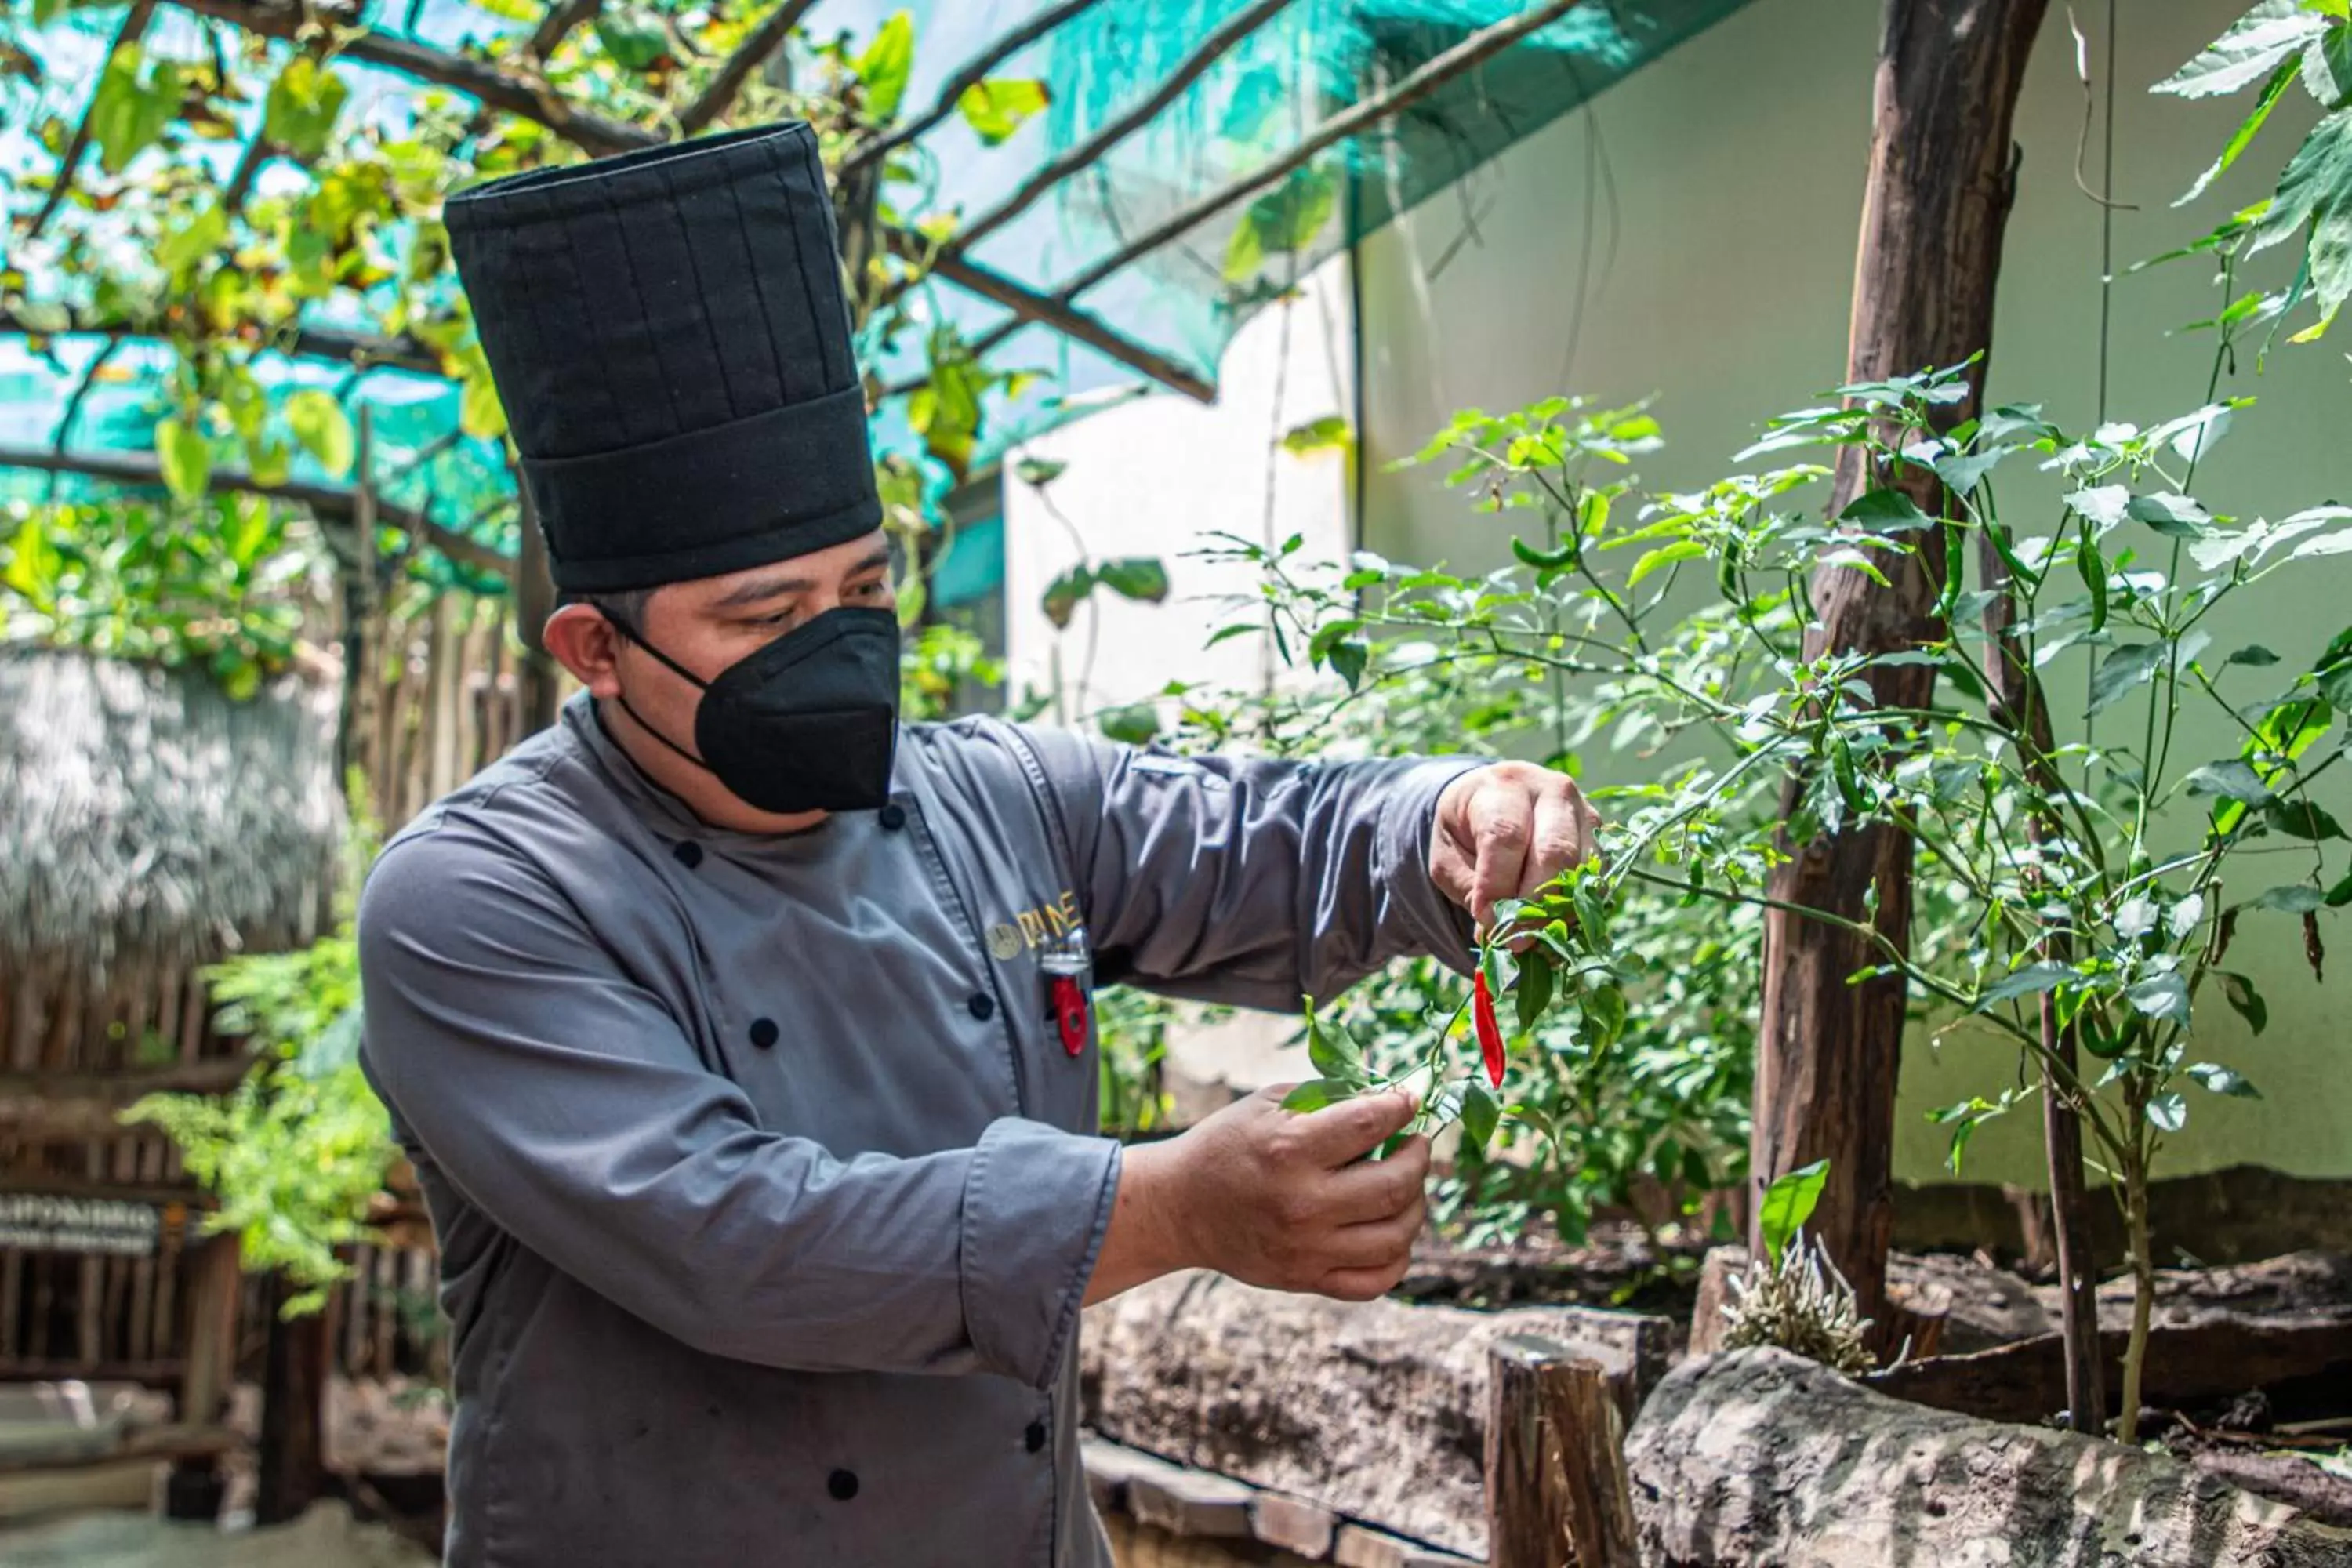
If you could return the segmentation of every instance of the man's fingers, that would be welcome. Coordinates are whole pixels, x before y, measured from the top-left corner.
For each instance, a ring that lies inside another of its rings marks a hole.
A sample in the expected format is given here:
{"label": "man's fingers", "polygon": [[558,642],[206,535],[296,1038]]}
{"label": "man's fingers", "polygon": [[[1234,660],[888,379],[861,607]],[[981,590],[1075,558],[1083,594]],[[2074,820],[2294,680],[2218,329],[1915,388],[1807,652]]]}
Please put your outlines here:
{"label": "man's fingers", "polygon": [[1423,1199],[1429,1168],[1429,1142],[1423,1137],[1406,1140],[1384,1160],[1348,1166],[1333,1176],[1330,1191],[1330,1213],[1333,1223],[1349,1226],[1377,1222],[1398,1215]]}
{"label": "man's fingers", "polygon": [[1317,1163],[1334,1170],[1352,1163],[1405,1127],[1416,1110],[1413,1097],[1402,1090],[1391,1090],[1359,1097],[1300,1116],[1298,1129]]}
{"label": "man's fingers", "polygon": [[1475,858],[1469,909],[1481,927],[1490,926],[1496,901],[1517,895],[1529,847],[1534,816],[1531,792],[1515,783],[1497,778],[1489,780],[1468,797],[1466,811]]}
{"label": "man's fingers", "polygon": [[1475,886],[1475,863],[1450,835],[1440,834],[1432,854],[1431,876],[1438,889],[1455,904],[1465,909],[1471,908]]}
{"label": "man's fingers", "polygon": [[1410,1267],[1410,1257],[1385,1267],[1336,1270],[1326,1275],[1317,1287],[1317,1293],[1344,1301],[1363,1302],[1377,1300],[1396,1288]]}
{"label": "man's fingers", "polygon": [[1413,1241],[1419,1237],[1425,1220],[1425,1202],[1417,1199],[1405,1212],[1375,1221],[1344,1226],[1333,1233],[1327,1249],[1331,1265],[1338,1268],[1377,1268],[1408,1257]]}
{"label": "man's fingers", "polygon": [[1563,790],[1541,794],[1536,801],[1531,847],[1522,868],[1517,897],[1528,897],[1564,870],[1582,861],[1591,847],[1590,812],[1579,796]]}

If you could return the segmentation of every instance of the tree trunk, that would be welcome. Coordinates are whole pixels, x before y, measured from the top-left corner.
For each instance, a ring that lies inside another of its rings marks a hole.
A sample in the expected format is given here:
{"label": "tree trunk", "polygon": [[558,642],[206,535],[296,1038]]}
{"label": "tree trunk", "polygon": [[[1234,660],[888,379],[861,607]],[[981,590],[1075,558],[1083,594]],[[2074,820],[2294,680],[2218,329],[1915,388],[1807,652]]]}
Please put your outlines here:
{"label": "tree trunk", "polygon": [[[1958,363],[1990,348],[1997,266],[2011,197],[2011,124],[2027,58],[2047,0],[1885,0],[1874,100],[1874,124],[1850,332],[1849,374],[1859,382]],[[1826,1157],[1832,1172],[1811,1226],[1856,1290],[1865,1315],[1885,1321],[1885,1266],[1892,1232],[1891,1146],[1906,988],[1899,978],[1848,983],[1885,956],[1859,936],[1775,910],[1769,914],[1751,1163],[1758,1190],[1786,1172]],[[1824,568],[1810,587],[1817,620],[1807,650],[1899,650],[1939,635],[1934,611],[1946,567],[1941,532],[1918,533],[1916,555],[1880,559],[1891,587],[1848,568]],[[1907,834],[1876,826],[1812,840],[1774,874],[1772,897],[1867,922],[1907,951],[1913,848]],[[1878,668],[1869,678],[1880,703],[1920,707],[1932,698],[1931,667]],[[1840,453],[1831,510],[1840,511],[1874,481],[1857,447]],[[1898,483],[1935,516],[1944,501],[1933,477],[1906,470]],[[1978,395],[1938,411],[1954,425],[1977,414]],[[1792,778],[1784,799],[1784,819],[1794,813],[1804,782]]]}

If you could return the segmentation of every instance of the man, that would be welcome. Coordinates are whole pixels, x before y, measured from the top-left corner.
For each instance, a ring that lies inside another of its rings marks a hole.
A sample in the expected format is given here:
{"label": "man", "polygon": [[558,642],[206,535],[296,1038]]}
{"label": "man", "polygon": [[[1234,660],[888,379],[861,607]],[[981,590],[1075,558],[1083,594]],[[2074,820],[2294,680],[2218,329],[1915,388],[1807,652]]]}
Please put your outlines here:
{"label": "man", "polygon": [[392,1110],[435,1216],[456,1350],[448,1562],[471,1568],[772,1563],[841,1568],[1108,1563],[1076,1458],[1075,1343],[1080,1306],[1180,1268],[1210,1267],[1257,1284],[1369,1300],[1396,1282],[1423,1216],[1424,1143],[1364,1162],[1412,1113],[1395,1094],[1296,1117],[1260,1095],[1168,1142],[1127,1151],[1097,1135],[1092,987],[1117,979],[1178,995],[1286,1009],[1413,951],[1465,962],[1469,920],[1580,855],[1589,815],[1568,781],[1529,767],[1405,762],[1319,767],[1174,758],[984,721],[898,728],[897,622],[828,206],[812,132],[797,123],[515,177],[453,198],[446,218],[566,602],[546,628],[549,647],[586,687],[557,725],[431,809],[385,850],[361,907],[367,1069]]}

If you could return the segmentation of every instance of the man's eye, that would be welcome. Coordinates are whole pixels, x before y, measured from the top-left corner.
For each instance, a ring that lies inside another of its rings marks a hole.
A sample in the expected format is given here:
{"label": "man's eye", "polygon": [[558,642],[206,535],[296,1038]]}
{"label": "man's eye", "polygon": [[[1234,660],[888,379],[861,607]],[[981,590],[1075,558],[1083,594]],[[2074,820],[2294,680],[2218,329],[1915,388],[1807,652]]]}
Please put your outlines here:
{"label": "man's eye", "polygon": [[854,595],[868,598],[880,596],[887,592],[888,585],[885,580],[877,580],[852,590]]}

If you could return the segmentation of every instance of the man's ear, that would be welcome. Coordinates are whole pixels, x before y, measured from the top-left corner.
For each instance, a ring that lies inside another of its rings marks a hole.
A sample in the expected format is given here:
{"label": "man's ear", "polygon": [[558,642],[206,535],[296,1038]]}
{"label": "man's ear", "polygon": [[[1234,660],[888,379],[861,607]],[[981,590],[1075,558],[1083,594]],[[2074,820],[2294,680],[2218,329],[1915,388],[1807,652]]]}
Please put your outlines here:
{"label": "man's ear", "polygon": [[598,700],[617,698],[621,689],[617,668],[622,635],[601,612],[589,605],[575,603],[561,606],[544,626],[543,640],[549,652]]}

